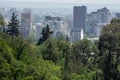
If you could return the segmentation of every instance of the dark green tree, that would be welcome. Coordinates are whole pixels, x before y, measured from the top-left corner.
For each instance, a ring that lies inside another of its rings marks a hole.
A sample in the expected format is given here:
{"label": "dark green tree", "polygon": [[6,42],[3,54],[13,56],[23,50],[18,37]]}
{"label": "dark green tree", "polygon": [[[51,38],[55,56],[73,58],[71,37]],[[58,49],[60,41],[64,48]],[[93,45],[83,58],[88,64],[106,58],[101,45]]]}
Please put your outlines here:
{"label": "dark green tree", "polygon": [[[79,61],[81,62],[82,61],[84,64],[87,64],[87,62],[92,55],[92,54],[96,54],[97,51],[95,51],[95,49],[97,50],[97,49],[94,45],[90,40],[84,39],[76,43],[73,45],[73,52],[75,56],[75,59],[76,59],[75,62],[78,62],[79,63]],[[95,48],[95,49],[94,48]]]}
{"label": "dark green tree", "polygon": [[41,34],[42,34],[42,38],[41,36],[37,44],[35,45],[40,45],[50,37],[50,33],[51,34],[54,32],[50,31],[49,25],[46,26],[48,27],[43,28]]}
{"label": "dark green tree", "polygon": [[102,31],[100,38],[99,44],[100,56],[100,60],[102,61],[99,61],[100,65],[99,65],[102,70],[103,70],[103,74],[104,80],[119,80],[120,78],[120,73],[118,69],[120,56],[119,54],[120,50],[120,19],[113,19],[110,24],[105,26]]}
{"label": "dark green tree", "polygon": [[42,46],[43,46],[42,51],[41,49],[43,59],[46,60],[50,60],[56,64],[58,62],[59,58],[59,53],[58,48],[57,48],[55,43],[52,39],[48,39]]}
{"label": "dark green tree", "polygon": [[17,19],[17,15],[14,14],[16,13],[13,13],[10,21],[8,27],[8,34],[12,36],[18,36],[19,34],[19,20]]}
{"label": "dark green tree", "polygon": [[25,55],[25,51],[28,49],[26,48],[30,46],[29,45],[23,38],[18,37],[14,37],[12,40],[12,43],[11,41],[10,45],[14,50],[13,55],[14,53],[15,58],[18,60],[23,59],[21,58]]}

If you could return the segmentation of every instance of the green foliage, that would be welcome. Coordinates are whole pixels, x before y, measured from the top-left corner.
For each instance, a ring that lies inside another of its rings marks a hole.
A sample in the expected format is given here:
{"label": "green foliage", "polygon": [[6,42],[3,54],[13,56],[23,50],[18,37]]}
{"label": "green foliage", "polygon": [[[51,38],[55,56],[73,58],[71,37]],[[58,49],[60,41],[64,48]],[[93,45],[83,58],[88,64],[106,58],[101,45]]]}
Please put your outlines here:
{"label": "green foliage", "polygon": [[40,45],[44,42],[49,38],[51,33],[52,33],[52,30],[51,32],[48,24],[47,27],[43,28],[41,34],[42,34],[42,38],[40,38],[37,44],[38,45]]}
{"label": "green foliage", "polygon": [[93,80],[93,76],[95,75],[95,72],[92,72],[84,74],[78,75],[80,74],[73,73],[70,75],[71,79],[72,80]]}
{"label": "green foliage", "polygon": [[9,22],[8,29],[8,34],[12,36],[18,36],[19,34],[19,20],[17,19],[17,15],[15,15],[14,12],[11,18],[11,21]]}
{"label": "green foliage", "polygon": [[50,60],[56,64],[62,65],[66,64],[63,62],[65,62],[65,58],[68,54],[69,56],[71,52],[71,48],[68,42],[64,40],[54,39],[49,38],[49,39],[44,42],[46,43],[43,43],[40,47],[40,51],[42,56],[44,60]]}
{"label": "green foliage", "polygon": [[120,24],[118,19],[111,21],[111,24],[104,27],[99,41],[94,42],[94,43],[89,40],[85,39],[71,45],[68,41],[61,37],[55,38],[50,38],[50,31],[49,27],[45,27],[47,31],[43,30],[43,41],[41,45],[37,46],[30,43],[29,40],[26,40],[17,36],[13,36],[7,35],[4,33],[0,32],[0,80],[119,80],[120,78],[120,64],[119,60],[120,60],[119,54],[120,48]]}
{"label": "green foliage", "polygon": [[[1,33],[0,36],[0,80],[48,80],[52,79],[56,80],[60,80],[61,75],[61,71],[60,69],[61,67],[54,64],[52,62],[46,61],[40,58],[38,54],[37,55],[37,50],[38,50],[35,46],[31,45],[25,40],[18,37],[13,37],[6,35],[3,33]],[[18,57],[19,54],[19,59]]]}
{"label": "green foliage", "polygon": [[119,80],[120,78],[119,74],[120,74],[119,70],[118,69],[120,57],[119,58],[120,44],[120,19],[114,19],[110,22],[112,23],[108,25],[103,28],[102,33],[100,37],[99,47],[100,51],[100,58],[98,58],[102,61],[99,61],[99,66],[103,71],[104,80]]}
{"label": "green foliage", "polygon": [[55,45],[54,41],[53,41],[50,39],[48,39],[43,45],[42,49],[41,50],[42,55],[43,59],[48,60],[50,60],[54,62],[55,63],[57,63],[59,57],[59,53],[58,50]]}
{"label": "green foliage", "polygon": [[90,41],[86,39],[84,39],[78,42],[73,45],[73,58],[72,58],[74,63],[73,64],[73,68],[74,68],[73,72],[81,73],[80,72],[81,68],[87,66],[85,65],[91,64],[91,67],[94,61],[95,63],[95,58],[97,53],[98,55],[97,51],[98,53],[97,47],[94,45],[95,44]]}
{"label": "green foliage", "polygon": [[23,80],[33,80],[35,79],[31,76],[26,76],[28,77],[23,78]]}

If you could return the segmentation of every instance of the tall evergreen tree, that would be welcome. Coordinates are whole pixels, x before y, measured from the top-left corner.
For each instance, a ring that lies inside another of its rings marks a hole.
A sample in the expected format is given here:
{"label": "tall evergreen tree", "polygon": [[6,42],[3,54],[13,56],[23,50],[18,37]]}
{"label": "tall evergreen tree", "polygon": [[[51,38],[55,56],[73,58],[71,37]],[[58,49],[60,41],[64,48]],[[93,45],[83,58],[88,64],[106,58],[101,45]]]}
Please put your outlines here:
{"label": "tall evergreen tree", "polygon": [[10,21],[8,27],[8,34],[12,36],[18,36],[19,34],[19,20],[17,19],[17,15],[14,14],[16,13],[13,13]]}
{"label": "tall evergreen tree", "polygon": [[42,44],[43,42],[47,40],[50,36],[50,34],[54,33],[51,31],[50,30],[49,25],[46,26],[46,27],[42,29],[42,33],[41,31],[42,36],[39,40],[37,44],[38,45]]}
{"label": "tall evergreen tree", "polygon": [[119,52],[120,50],[120,19],[115,19],[111,21],[111,23],[103,28],[100,38],[99,47],[100,53],[100,57],[101,61],[98,62],[103,65],[100,65],[101,69],[103,70],[104,80],[120,80],[120,75],[119,77],[120,71],[118,69],[119,62],[118,61],[120,58]]}

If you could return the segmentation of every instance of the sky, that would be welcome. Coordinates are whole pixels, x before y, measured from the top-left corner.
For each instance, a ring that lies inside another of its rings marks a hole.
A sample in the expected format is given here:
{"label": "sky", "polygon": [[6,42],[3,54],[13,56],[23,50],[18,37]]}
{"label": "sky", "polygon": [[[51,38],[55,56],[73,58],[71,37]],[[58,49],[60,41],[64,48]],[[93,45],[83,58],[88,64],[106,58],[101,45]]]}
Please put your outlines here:
{"label": "sky", "polygon": [[115,4],[113,3],[117,4],[115,3],[120,4],[120,0],[0,0],[1,1],[11,1],[24,2],[54,2],[67,3],[87,3],[87,4],[91,3],[94,4],[92,3],[99,4]]}
{"label": "sky", "polygon": [[[112,11],[114,12],[118,11],[117,12],[119,11],[120,13],[120,0],[0,0],[0,7],[7,7],[11,8],[9,7],[23,8],[27,7],[28,8],[60,8],[73,9],[73,6],[79,6],[83,5],[87,6],[87,7],[90,12],[94,10],[100,9],[101,8],[106,7]],[[36,3],[33,3],[34,2]]]}

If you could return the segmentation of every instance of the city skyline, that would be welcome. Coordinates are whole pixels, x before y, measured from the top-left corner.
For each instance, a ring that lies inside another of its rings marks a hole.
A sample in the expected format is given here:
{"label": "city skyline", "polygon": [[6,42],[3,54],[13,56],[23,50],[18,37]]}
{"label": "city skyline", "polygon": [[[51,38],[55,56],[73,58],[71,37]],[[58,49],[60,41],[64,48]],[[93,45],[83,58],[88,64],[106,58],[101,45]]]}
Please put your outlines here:
{"label": "city skyline", "polygon": [[[7,12],[10,13],[15,12],[21,13],[21,27],[22,25],[21,32],[22,33],[26,33],[27,31],[27,34],[22,34],[25,36],[27,35],[28,37],[30,30],[31,27],[32,29],[32,26],[36,26],[35,24],[38,23],[44,24],[41,26],[48,25],[49,25],[53,32],[55,29],[55,33],[54,38],[57,34],[64,34],[68,36],[70,35],[72,38],[72,40],[69,40],[73,42],[78,41],[82,39],[81,37],[82,31],[81,33],[82,29],[84,33],[87,34],[91,34],[97,37],[99,37],[99,35],[100,33],[97,34],[95,30],[99,30],[97,31],[100,32],[103,26],[110,22],[111,19],[111,11],[109,11],[109,9],[105,7],[101,8],[96,9],[98,10],[93,11],[90,13],[89,13],[87,8],[89,7],[85,5],[74,5],[76,6],[72,6],[71,12],[70,12],[67,14],[62,14],[64,11],[64,9],[66,13],[68,11],[63,8],[63,12],[58,9],[54,9],[54,7],[51,11],[45,12],[44,11],[45,10],[43,6],[43,11],[40,12],[39,13],[39,8],[37,9],[27,7],[22,9],[21,7],[21,9],[17,9],[17,6],[16,8],[12,7],[7,9],[8,8],[1,8],[1,12],[2,12],[6,18],[7,13],[6,15],[3,13]],[[21,12],[25,11],[25,13],[27,10],[27,9],[31,11],[31,14],[32,18],[30,19],[28,19],[29,17],[27,13],[23,14]],[[64,17],[63,21],[51,20],[53,18],[53,19],[57,17],[58,18],[59,17],[61,17],[59,16]],[[36,2],[36,5],[35,2],[33,6],[37,6],[41,4]],[[47,16],[46,20],[50,18],[50,21],[45,21],[45,19],[42,17],[44,17]],[[22,32],[25,28],[27,25],[26,31],[24,32]],[[34,25],[29,25],[32,23],[31,21],[33,21]],[[53,15],[53,17],[51,17],[48,15]],[[22,2],[18,2],[19,5]],[[115,17],[115,15],[112,16],[113,17]],[[14,6],[17,5],[16,3]],[[65,25],[63,24],[68,23]],[[32,3],[34,2],[29,2]],[[11,4],[13,5],[12,2]],[[35,20],[31,20],[32,19],[33,19]],[[99,28],[94,28],[97,27]],[[25,3],[24,1],[23,3]],[[33,14],[32,12],[33,10]],[[56,17],[54,17],[55,15]],[[27,30],[28,28],[28,32]],[[58,10],[60,11],[57,11]],[[41,14],[42,13],[44,14]],[[70,21],[71,20],[73,21]]]}

